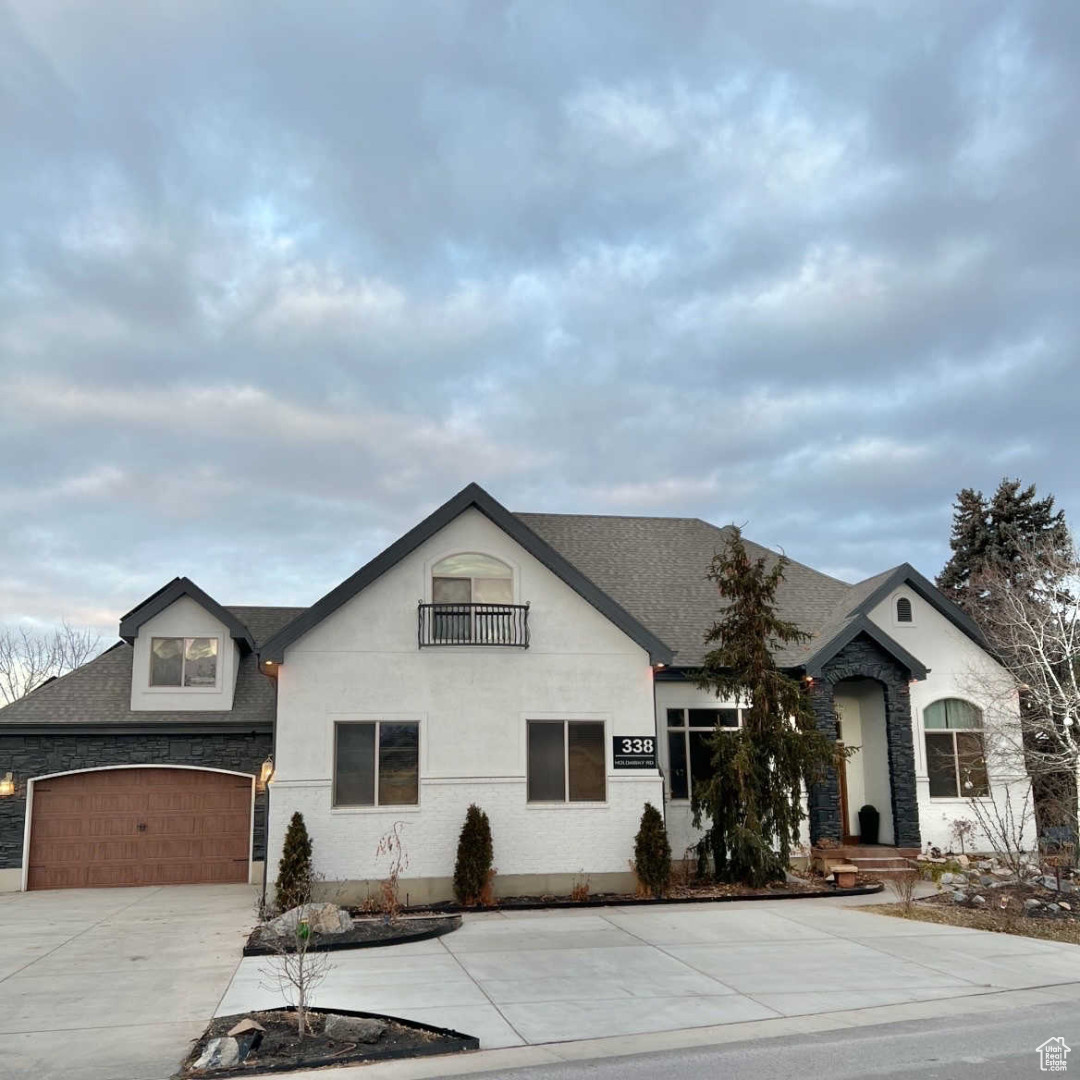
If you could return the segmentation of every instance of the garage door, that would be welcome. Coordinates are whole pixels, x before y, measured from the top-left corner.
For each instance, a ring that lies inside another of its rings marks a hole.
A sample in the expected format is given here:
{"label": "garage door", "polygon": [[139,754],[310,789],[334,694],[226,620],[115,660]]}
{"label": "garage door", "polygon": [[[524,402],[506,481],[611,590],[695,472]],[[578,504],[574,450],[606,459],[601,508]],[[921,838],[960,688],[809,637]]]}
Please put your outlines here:
{"label": "garage door", "polygon": [[240,883],[248,881],[252,794],[252,778],[224,773],[172,768],[127,768],[78,773],[35,781],[33,790],[28,879],[28,889],[205,883]]}

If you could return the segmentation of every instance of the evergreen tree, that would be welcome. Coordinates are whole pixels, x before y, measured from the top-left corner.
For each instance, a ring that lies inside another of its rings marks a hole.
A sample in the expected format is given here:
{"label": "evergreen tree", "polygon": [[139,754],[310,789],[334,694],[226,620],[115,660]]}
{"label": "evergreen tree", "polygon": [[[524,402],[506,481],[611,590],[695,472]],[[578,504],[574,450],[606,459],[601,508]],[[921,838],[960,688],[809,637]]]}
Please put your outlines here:
{"label": "evergreen tree", "polygon": [[460,904],[474,904],[479,903],[492,869],[493,853],[492,835],[488,816],[473,803],[468,808],[465,821],[460,833],[453,882],[454,895]]}
{"label": "evergreen tree", "polygon": [[659,898],[666,892],[670,882],[671,868],[671,849],[661,813],[651,804],[646,802],[635,841],[634,869],[641,883],[653,897]]}
{"label": "evergreen tree", "polygon": [[1069,535],[1062,511],[1054,511],[1054,496],[1037,499],[1035,484],[1022,488],[1019,479],[1002,478],[991,500],[987,500],[982,493],[966,488],[959,493],[955,504],[950,544],[952,555],[936,581],[940,588],[978,621],[980,607],[988,597],[972,582],[985,570],[1019,569],[1027,561],[1021,558],[1025,551],[1052,549],[1063,554],[1069,546]]}
{"label": "evergreen tree", "polygon": [[276,903],[279,911],[284,912],[309,901],[313,876],[311,859],[312,845],[302,814],[298,811],[292,815],[284,840],[282,854],[279,864],[276,886]]}
{"label": "evergreen tree", "polygon": [[983,494],[970,488],[965,488],[958,493],[954,508],[954,515],[951,532],[950,545],[953,554],[937,579],[938,586],[955,602],[964,607],[966,593],[970,586],[971,576],[984,566],[990,537],[989,506]]}
{"label": "evergreen tree", "polygon": [[711,855],[718,878],[758,886],[784,877],[803,816],[802,785],[818,782],[837,761],[837,745],[819,731],[804,685],[777,669],[772,655],[778,646],[806,641],[810,636],[776,614],[775,592],[783,579],[787,560],[780,556],[769,569],[764,558],[750,559],[738,528],[733,529],[720,553],[715,556],[707,576],[716,583],[725,607],[704,640],[716,647],[705,656],[699,686],[743,707],[743,727],[734,731],[718,729],[709,737],[713,770],[709,779],[695,786],[693,794],[694,824],[708,823],[698,847],[699,863]]}

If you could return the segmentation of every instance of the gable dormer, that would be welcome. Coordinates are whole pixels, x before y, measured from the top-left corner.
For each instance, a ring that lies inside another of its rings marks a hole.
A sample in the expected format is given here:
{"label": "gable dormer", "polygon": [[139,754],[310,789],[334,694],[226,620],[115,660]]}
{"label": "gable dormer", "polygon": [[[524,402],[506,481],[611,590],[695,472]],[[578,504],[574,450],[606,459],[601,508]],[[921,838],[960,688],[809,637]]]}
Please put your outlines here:
{"label": "gable dormer", "polygon": [[240,654],[251,651],[254,643],[247,628],[231,613],[187,578],[177,578],[123,617],[120,624],[120,636],[133,646],[131,702],[132,711],[231,711]]}

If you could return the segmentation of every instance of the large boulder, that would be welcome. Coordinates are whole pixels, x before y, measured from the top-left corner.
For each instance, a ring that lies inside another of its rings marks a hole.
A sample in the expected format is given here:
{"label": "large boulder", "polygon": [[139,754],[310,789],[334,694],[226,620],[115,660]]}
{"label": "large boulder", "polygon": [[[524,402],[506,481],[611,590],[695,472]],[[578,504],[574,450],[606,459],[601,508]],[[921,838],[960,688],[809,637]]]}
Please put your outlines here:
{"label": "large boulder", "polygon": [[308,903],[289,910],[267,923],[267,931],[273,936],[286,937],[295,935],[299,923],[302,919],[307,921],[312,932],[322,935],[334,935],[348,932],[352,927],[352,920],[347,911],[332,903]]}
{"label": "large boulder", "polygon": [[330,1038],[341,1041],[371,1043],[377,1042],[387,1028],[386,1022],[375,1018],[356,1017],[332,1014],[326,1017],[324,1032]]}
{"label": "large boulder", "polygon": [[237,1065],[239,1061],[239,1045],[237,1039],[228,1036],[212,1038],[208,1042],[203,1053],[194,1064],[194,1069],[226,1069]]}

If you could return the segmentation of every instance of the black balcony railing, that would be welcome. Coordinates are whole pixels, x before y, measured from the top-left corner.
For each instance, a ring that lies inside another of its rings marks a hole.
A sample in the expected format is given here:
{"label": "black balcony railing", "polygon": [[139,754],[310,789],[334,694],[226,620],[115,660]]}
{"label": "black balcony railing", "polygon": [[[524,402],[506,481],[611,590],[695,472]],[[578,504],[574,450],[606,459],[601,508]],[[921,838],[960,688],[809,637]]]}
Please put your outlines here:
{"label": "black balcony railing", "polygon": [[454,603],[421,603],[418,608],[418,643],[420,647],[454,645],[529,647],[528,611],[529,605]]}

